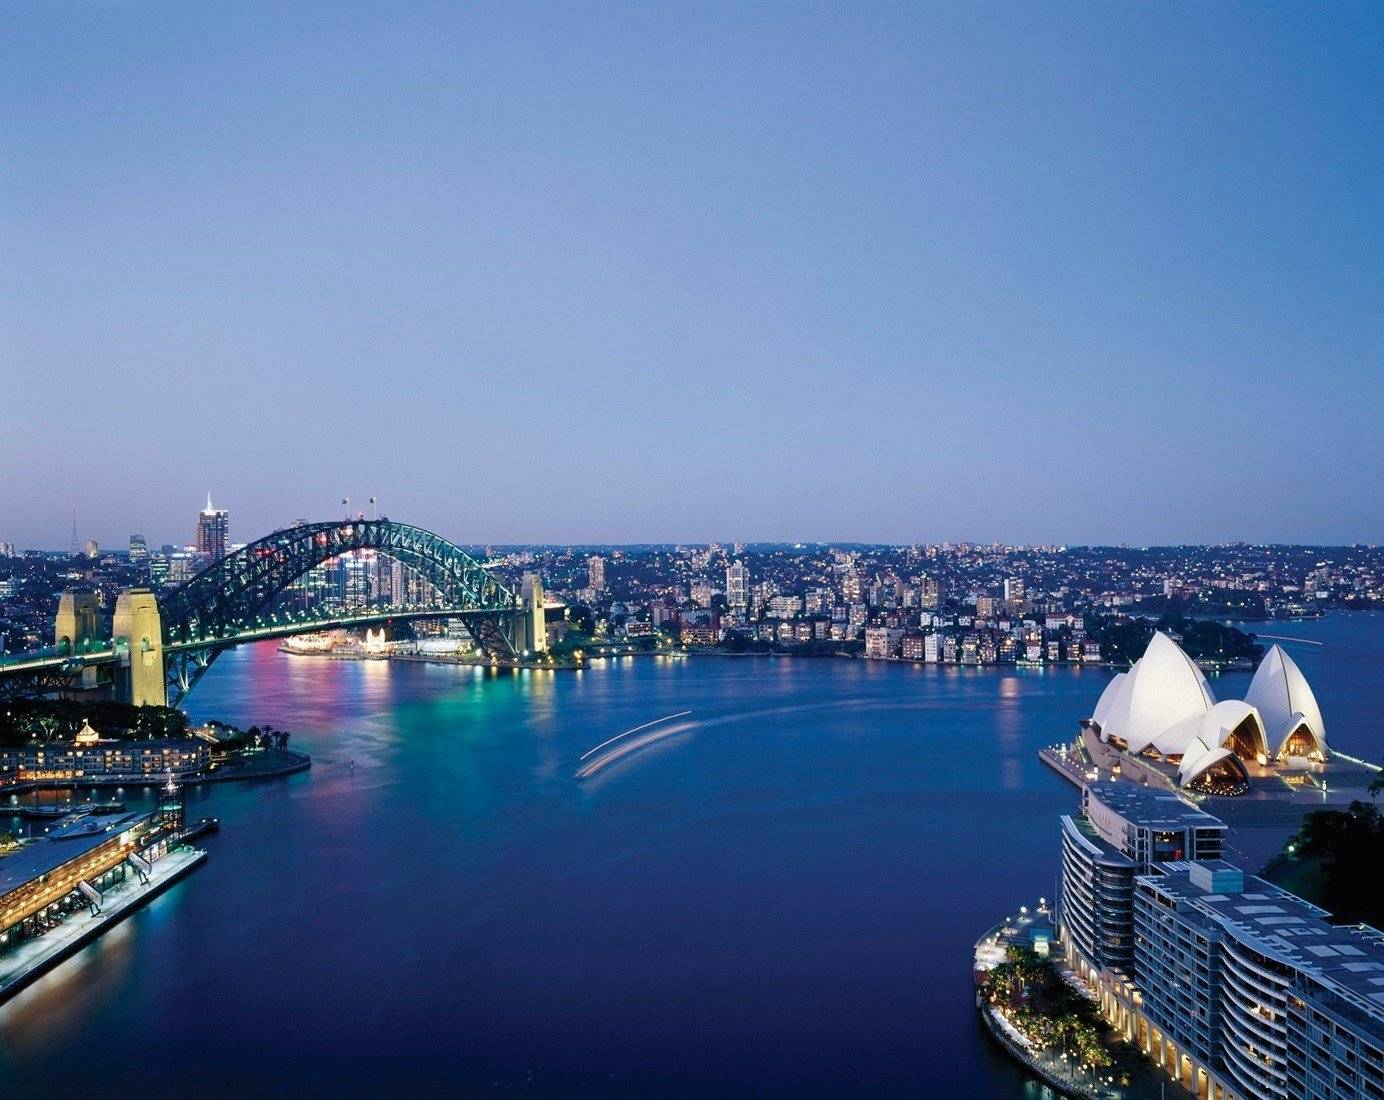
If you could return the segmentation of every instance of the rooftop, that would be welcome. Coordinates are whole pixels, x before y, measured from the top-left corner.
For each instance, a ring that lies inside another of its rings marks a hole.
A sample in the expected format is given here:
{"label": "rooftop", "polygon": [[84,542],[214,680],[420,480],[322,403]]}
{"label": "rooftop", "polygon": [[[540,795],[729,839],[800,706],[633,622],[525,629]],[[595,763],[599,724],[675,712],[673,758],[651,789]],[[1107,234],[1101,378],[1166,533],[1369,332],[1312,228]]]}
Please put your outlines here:
{"label": "rooftop", "polygon": [[46,836],[27,844],[14,853],[0,858],[0,897],[38,877],[49,873],[105,843],[121,832],[152,816],[152,812],[133,812],[111,815],[106,818],[107,828],[102,832],[78,836],[67,839],[56,839]]}
{"label": "rooftop", "polygon": [[1091,783],[1086,788],[1088,796],[1134,824],[1155,829],[1176,830],[1190,827],[1226,829],[1224,823],[1217,818],[1189,804],[1170,791],[1124,782],[1120,783]]}
{"label": "rooftop", "polygon": [[[1324,910],[1258,877],[1245,876],[1243,892],[1210,893],[1193,882],[1192,863],[1164,864],[1165,873],[1140,879],[1231,930],[1238,940],[1314,979],[1364,1012],[1378,1025],[1384,1021],[1384,934],[1368,925],[1332,925]],[[1210,861],[1202,865],[1213,872],[1237,870],[1225,861]]]}
{"label": "rooftop", "polygon": [[1089,854],[1110,864],[1127,867],[1135,867],[1135,863],[1116,847],[1103,838],[1090,822],[1083,816],[1061,815],[1060,821],[1064,827],[1069,827],[1074,839],[1086,846]]}

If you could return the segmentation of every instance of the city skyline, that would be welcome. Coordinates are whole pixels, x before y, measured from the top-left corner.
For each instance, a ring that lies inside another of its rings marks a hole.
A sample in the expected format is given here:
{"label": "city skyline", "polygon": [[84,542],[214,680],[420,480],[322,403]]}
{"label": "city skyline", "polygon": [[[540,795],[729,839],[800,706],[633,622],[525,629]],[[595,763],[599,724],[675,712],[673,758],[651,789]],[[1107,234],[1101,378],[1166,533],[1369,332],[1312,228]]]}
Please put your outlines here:
{"label": "city skyline", "polygon": [[15,1097],[93,1088],[110,1097],[373,1096],[383,1081],[414,1096],[1078,1096],[1094,1100],[1384,1100],[1384,431],[1384,6],[1168,1],[1158,5],[545,2],[0,3],[0,817],[0,1080]]}
{"label": "city skyline", "polygon": [[1346,543],[1384,540],[1377,303],[1384,285],[1377,178],[1382,149],[1377,7],[1340,5],[1319,13],[1232,6],[1133,11],[879,8],[788,13],[711,6],[643,11],[250,6],[231,9],[14,7],[0,52],[5,154],[6,431],[0,434],[0,538],[28,545],[66,546],[74,504],[86,538],[184,537],[186,507],[212,487],[244,535],[331,512],[339,497],[379,496],[383,510],[470,542],[619,543],[715,539],[1188,543],[1232,540]]}
{"label": "city skyline", "polygon": [[[535,541],[467,540],[464,545],[544,549],[573,548],[629,548],[689,546],[762,547],[768,546],[829,547],[875,546],[897,548],[910,547],[996,546],[1017,550],[1044,548],[1126,548],[1135,550],[1183,547],[1266,546],[1341,548],[1379,546],[1378,542],[1359,540],[1349,542],[1231,539],[1213,541],[1155,542],[1108,541],[1082,542],[1067,540],[1025,542],[1000,538],[984,539],[950,537],[898,541],[846,538],[777,538],[751,539],[734,537],[704,538],[626,541],[592,540]],[[22,551],[31,550],[54,554],[70,548],[75,554],[89,554],[93,545],[102,553],[126,554],[133,548],[140,558],[148,554],[150,546],[169,547],[221,557],[227,547],[242,546],[306,520],[306,516],[282,521],[255,533],[231,528],[231,509],[213,505],[208,493],[204,505],[187,524],[187,538],[141,531],[101,538],[87,531],[81,521],[81,509],[74,510],[67,543],[29,543],[0,537],[0,544]],[[383,515],[373,497],[367,510],[359,508],[347,498],[338,502],[337,512],[344,518]],[[209,516],[216,518],[216,546],[202,544]],[[316,522],[334,517],[320,514],[307,521]]]}

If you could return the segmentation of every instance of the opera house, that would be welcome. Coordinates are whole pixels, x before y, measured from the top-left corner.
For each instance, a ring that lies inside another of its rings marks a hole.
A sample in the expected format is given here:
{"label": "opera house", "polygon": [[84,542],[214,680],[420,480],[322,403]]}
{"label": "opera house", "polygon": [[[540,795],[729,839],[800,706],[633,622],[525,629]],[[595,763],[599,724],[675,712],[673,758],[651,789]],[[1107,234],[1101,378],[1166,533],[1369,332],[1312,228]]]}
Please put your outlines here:
{"label": "opera house", "polygon": [[1092,717],[1082,724],[1082,739],[1094,760],[1117,761],[1122,773],[1154,772],[1184,788],[1218,794],[1237,794],[1248,789],[1251,776],[1267,776],[1283,769],[1301,769],[1326,761],[1328,753],[1323,720],[1313,692],[1295,662],[1276,644],[1260,662],[1244,699],[1216,700],[1200,668],[1169,636],[1156,631],[1142,657],[1126,672],[1117,674],[1101,695]]}

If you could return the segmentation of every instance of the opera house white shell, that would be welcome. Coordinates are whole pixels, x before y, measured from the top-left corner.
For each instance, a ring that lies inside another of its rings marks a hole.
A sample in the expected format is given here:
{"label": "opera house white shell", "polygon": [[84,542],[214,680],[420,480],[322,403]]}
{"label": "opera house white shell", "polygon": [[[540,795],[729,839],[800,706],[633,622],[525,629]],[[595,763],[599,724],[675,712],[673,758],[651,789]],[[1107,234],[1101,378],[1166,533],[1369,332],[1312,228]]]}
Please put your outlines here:
{"label": "opera house white shell", "polygon": [[1256,671],[1246,695],[1246,701],[1257,709],[1265,728],[1273,757],[1326,755],[1325,727],[1315,696],[1297,665],[1276,643],[1267,653]]}
{"label": "opera house white shell", "polygon": [[1131,753],[1152,756],[1177,766],[1178,784],[1188,785],[1218,766],[1245,777],[1242,761],[1266,762],[1290,756],[1323,758],[1326,751],[1324,728],[1316,701],[1299,669],[1277,645],[1270,650],[1256,671],[1246,700],[1216,701],[1201,670],[1169,636],[1156,631],[1143,656],[1125,673],[1117,674],[1101,695],[1091,721],[1103,741],[1114,743]]}

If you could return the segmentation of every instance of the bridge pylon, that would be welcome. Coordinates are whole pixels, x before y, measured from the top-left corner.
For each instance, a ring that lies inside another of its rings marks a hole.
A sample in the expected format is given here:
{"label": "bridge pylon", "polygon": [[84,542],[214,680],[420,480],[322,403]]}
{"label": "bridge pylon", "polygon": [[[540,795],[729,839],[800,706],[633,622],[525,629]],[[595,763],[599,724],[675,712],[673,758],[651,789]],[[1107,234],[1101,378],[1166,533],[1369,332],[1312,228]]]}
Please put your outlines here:
{"label": "bridge pylon", "polygon": [[[101,610],[97,592],[67,590],[61,595],[54,625],[54,645],[70,654],[76,654],[101,640]],[[98,686],[98,673],[95,667],[85,667],[73,683],[74,688],[90,689]]]}
{"label": "bridge pylon", "polygon": [[516,648],[522,652],[527,651],[535,654],[544,652],[547,648],[545,596],[541,579],[536,573],[525,574],[521,590],[521,598],[523,611],[520,644]]}
{"label": "bridge pylon", "polygon": [[59,647],[65,646],[72,650],[77,650],[85,643],[98,638],[100,633],[101,613],[97,593],[90,591],[76,591],[70,590],[62,593],[55,619],[54,644]]}
{"label": "bridge pylon", "polygon": [[147,589],[129,589],[118,595],[114,615],[112,633],[117,655],[115,693],[118,700],[138,706],[153,705],[166,706],[168,702],[161,616],[157,600],[153,592]]}

